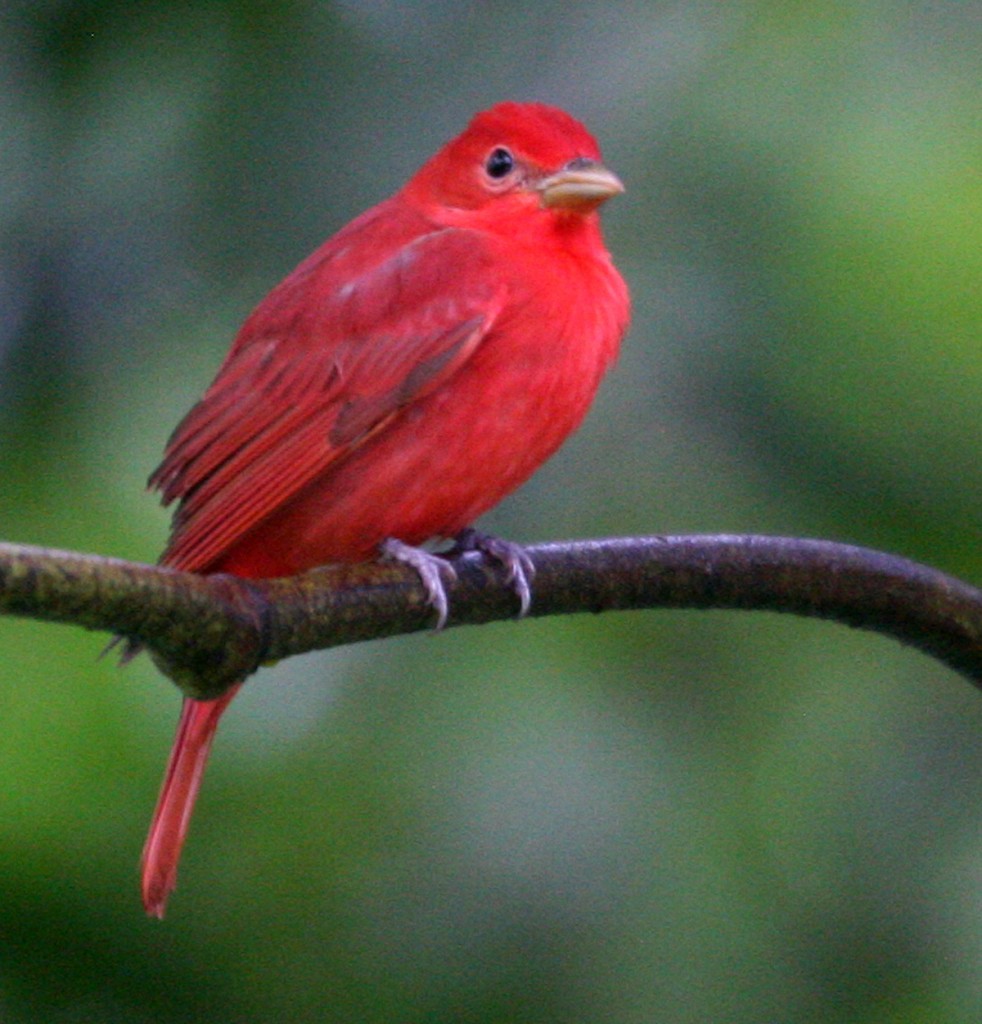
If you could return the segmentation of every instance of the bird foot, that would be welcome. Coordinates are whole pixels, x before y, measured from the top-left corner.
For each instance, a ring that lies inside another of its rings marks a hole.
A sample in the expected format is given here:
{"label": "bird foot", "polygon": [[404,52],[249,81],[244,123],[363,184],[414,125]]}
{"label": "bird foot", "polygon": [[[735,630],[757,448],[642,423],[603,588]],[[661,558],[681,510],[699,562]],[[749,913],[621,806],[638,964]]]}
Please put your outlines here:
{"label": "bird foot", "polygon": [[387,538],[380,546],[380,553],[386,559],[404,564],[410,567],[417,573],[426,593],[427,602],[436,612],[437,620],[434,628],[438,631],[445,626],[448,615],[449,606],[445,583],[450,584],[456,581],[457,575],[453,567],[446,559],[393,538]]}
{"label": "bird foot", "polygon": [[532,596],[531,591],[531,581],[535,575],[535,566],[521,545],[468,527],[455,537],[455,553],[460,552],[477,551],[506,569],[506,581],[520,602],[519,617],[524,617],[530,609]]}

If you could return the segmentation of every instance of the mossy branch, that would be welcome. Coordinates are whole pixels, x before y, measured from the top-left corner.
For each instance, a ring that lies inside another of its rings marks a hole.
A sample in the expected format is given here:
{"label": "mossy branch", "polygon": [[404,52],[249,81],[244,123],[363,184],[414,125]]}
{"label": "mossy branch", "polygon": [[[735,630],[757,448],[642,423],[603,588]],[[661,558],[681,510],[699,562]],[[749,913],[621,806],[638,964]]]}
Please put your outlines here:
{"label": "mossy branch", "polygon": [[[397,564],[377,563],[322,568],[290,579],[249,581],[227,576],[202,576],[103,557],[0,543],[0,612],[108,631],[147,649],[161,669],[192,697],[212,697],[265,663],[315,649],[424,629],[433,625],[433,614],[413,570]],[[531,616],[644,608],[758,609],[817,617],[885,634],[923,651],[982,686],[982,591],[924,565],[878,551],[819,540],[754,536],[682,536],[616,539],[530,546],[526,550],[536,567]],[[517,600],[479,554],[469,553],[452,559],[459,578],[450,593],[450,626],[503,620],[516,614]]]}

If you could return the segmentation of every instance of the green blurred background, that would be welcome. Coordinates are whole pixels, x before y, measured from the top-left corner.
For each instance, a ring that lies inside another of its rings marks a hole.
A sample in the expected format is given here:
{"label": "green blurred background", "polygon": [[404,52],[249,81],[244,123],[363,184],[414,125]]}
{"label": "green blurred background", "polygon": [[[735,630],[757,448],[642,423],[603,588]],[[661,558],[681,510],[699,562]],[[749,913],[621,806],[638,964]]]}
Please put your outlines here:
{"label": "green blurred background", "polygon": [[[590,125],[629,191],[605,210],[607,240],[635,295],[634,328],[586,426],[533,481],[484,522],[516,541],[665,532],[771,532],[832,538],[886,548],[980,582],[982,355],[982,8],[976,3],[495,3],[289,2],[83,3],[7,0],[0,24],[0,538],[153,561],[163,544],[168,518],[143,487],[171,428],[205,385],[251,305],[327,235],[396,187],[476,110],[508,97],[561,104]],[[166,922],[145,920],[137,896],[137,861],[177,715],[178,695],[143,658],[122,671],[98,655],[105,637],[31,622],[0,620],[0,1021],[239,1022],[977,1022],[982,1012],[982,697],[960,678],[897,644],[837,627],[760,614],[650,612],[508,624],[361,646],[288,662],[251,682],[225,721]]]}

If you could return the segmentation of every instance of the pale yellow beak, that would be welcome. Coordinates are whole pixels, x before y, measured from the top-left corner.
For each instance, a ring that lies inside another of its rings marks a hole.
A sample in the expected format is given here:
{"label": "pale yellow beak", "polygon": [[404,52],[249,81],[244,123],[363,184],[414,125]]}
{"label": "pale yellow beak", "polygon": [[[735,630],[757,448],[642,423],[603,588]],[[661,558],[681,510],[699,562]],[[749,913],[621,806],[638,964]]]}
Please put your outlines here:
{"label": "pale yellow beak", "polygon": [[586,212],[595,208],[608,199],[625,191],[623,184],[616,175],[599,162],[585,158],[577,158],[556,173],[540,181],[537,186],[543,206],[553,209]]}

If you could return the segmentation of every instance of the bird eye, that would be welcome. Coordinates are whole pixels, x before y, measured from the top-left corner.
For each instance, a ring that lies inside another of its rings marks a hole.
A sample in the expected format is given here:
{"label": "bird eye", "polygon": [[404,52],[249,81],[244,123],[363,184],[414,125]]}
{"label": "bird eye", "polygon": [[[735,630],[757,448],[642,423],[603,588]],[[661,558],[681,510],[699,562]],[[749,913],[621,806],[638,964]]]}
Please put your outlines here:
{"label": "bird eye", "polygon": [[488,157],[485,166],[486,172],[491,179],[499,180],[503,178],[513,170],[515,163],[511,153],[507,148],[499,147],[493,150]]}

